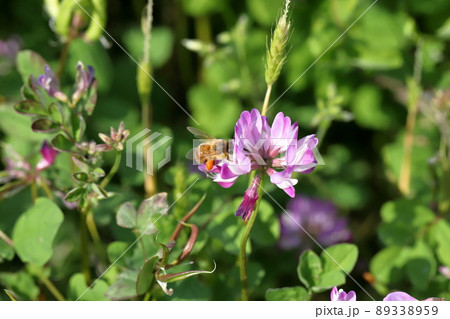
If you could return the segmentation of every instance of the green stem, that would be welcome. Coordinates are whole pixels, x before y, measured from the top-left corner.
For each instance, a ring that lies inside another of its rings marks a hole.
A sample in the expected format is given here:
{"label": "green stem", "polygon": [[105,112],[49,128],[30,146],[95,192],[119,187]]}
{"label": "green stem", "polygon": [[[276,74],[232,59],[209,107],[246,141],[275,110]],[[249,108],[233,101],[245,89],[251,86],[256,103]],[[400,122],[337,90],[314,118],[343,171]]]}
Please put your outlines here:
{"label": "green stem", "polygon": [[38,196],[37,187],[36,188],[36,183],[34,180],[31,185],[31,192],[32,202],[34,205]]}
{"label": "green stem", "polygon": [[65,299],[64,297],[58,289],[54,285],[43,273],[39,272],[37,275],[39,276],[39,278],[41,281],[48,289],[55,298],[59,301],[65,301]]}
{"label": "green stem", "polygon": [[323,140],[331,124],[331,121],[329,120],[325,120],[320,122],[316,135],[317,140],[318,138],[318,143],[320,144]]}
{"label": "green stem", "polygon": [[44,180],[41,180],[40,183],[41,188],[43,189],[49,199],[52,200],[54,199],[53,195],[49,187]]}
{"label": "green stem", "polygon": [[63,46],[60,57],[59,58],[58,65],[58,69],[56,73],[56,76],[59,80],[61,77],[62,73],[64,69],[65,64],[67,60],[68,53],[71,40],[72,39],[68,38],[66,43]]}
{"label": "green stem", "polygon": [[151,292],[150,291],[146,293],[143,299],[143,301],[149,301],[151,297]]}
{"label": "green stem", "polygon": [[116,173],[119,167],[121,160],[121,152],[117,151],[114,163],[111,169],[107,175],[102,181],[100,185],[100,187],[105,188],[111,180]]}
{"label": "green stem", "polygon": [[272,85],[270,84],[268,84],[265,96],[261,113],[261,115],[265,116],[268,108],[270,97],[272,89]]}
{"label": "green stem", "polygon": [[411,171],[412,154],[413,150],[415,125],[418,112],[419,88],[415,82],[410,82],[409,89],[409,94],[410,94],[408,106],[408,112],[406,124],[405,133],[403,144],[403,155],[400,174],[398,185],[399,189],[403,195],[408,196],[410,191]]}
{"label": "green stem", "polygon": [[241,291],[243,301],[249,301],[248,285],[246,265],[246,248],[247,242],[249,238],[251,230],[256,219],[256,218],[263,193],[263,187],[264,175],[261,176],[261,181],[258,188],[258,198],[256,203],[255,208],[249,219],[246,223],[245,228],[240,247],[239,261],[241,282],[242,286]]}
{"label": "green stem", "polygon": [[81,256],[82,272],[85,278],[85,280],[86,284],[90,284],[91,278],[89,262],[88,231],[86,221],[86,214],[81,211],[80,214],[80,232],[81,252]]}
{"label": "green stem", "polygon": [[101,240],[94,220],[93,215],[92,209],[89,209],[86,214],[86,225],[92,239],[96,248],[98,254],[103,263],[106,265],[108,261],[106,253],[103,244]]}
{"label": "green stem", "polygon": [[439,207],[439,212],[442,214],[448,214],[450,210],[450,169],[448,163],[444,162],[442,166],[442,191],[443,197],[440,202]]}
{"label": "green stem", "polygon": [[2,231],[0,229],[0,239],[2,239],[5,243],[9,245],[9,246],[14,248],[14,244],[13,240],[9,237]]}

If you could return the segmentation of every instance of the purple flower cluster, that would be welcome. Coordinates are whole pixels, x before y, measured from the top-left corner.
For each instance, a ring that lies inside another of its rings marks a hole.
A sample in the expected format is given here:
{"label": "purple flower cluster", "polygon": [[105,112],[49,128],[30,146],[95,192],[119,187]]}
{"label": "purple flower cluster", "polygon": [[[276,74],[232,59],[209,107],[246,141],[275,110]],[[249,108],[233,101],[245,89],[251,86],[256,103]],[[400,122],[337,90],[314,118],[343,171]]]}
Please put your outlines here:
{"label": "purple flower cluster", "polygon": [[331,301],[356,301],[356,293],[353,291],[349,291],[351,292],[347,293],[342,289],[339,289],[339,291],[337,287],[334,287],[331,292],[330,297]]}
{"label": "purple flower cluster", "polygon": [[[347,295],[342,289],[338,290],[337,287],[334,287],[331,292],[330,297],[331,301],[356,301],[356,295],[354,291],[350,291]],[[418,301],[417,299],[404,292],[399,291],[393,292],[388,294],[382,301]],[[425,301],[439,301],[444,299],[431,297],[424,300]]]}
{"label": "purple flower cluster", "polygon": [[[92,66],[87,66],[87,70],[81,61],[77,62],[77,71],[75,87],[75,91],[72,96],[72,104],[76,104],[87,91],[92,84],[94,79],[94,70]],[[47,92],[49,96],[54,97],[64,103],[68,103],[69,101],[67,95],[63,93],[60,89],[59,82],[54,73],[48,65],[45,65],[44,69],[46,73],[39,76],[37,81],[40,86]]]}
{"label": "purple flower cluster", "polygon": [[[279,112],[270,127],[267,117],[260,114],[258,110],[254,109],[250,112],[244,110],[236,124],[233,145],[233,154],[231,159],[224,159],[216,162],[210,171],[213,175],[214,181],[226,188],[231,187],[239,176],[255,171],[266,172],[270,177],[270,181],[282,189],[291,197],[295,197],[295,186],[299,180],[291,177],[294,172],[307,173],[312,171],[317,164],[313,151],[318,142],[314,135],[310,135],[298,140],[298,122],[292,123],[290,118]],[[250,217],[258,197],[257,190],[261,176],[257,176],[246,193],[244,200],[236,214],[246,220]],[[200,165],[198,169],[206,171],[205,165]]]}
{"label": "purple flower cluster", "polygon": [[336,207],[332,203],[303,196],[298,196],[287,204],[287,210],[289,214],[282,214],[280,217],[280,224],[281,232],[279,244],[281,248],[286,250],[296,248],[300,246],[307,249],[309,245],[309,236],[304,232],[306,231],[318,241],[322,246],[330,246],[337,243],[350,241],[352,237],[346,218],[338,216]]}
{"label": "purple flower cluster", "polygon": [[45,74],[39,76],[37,81],[40,86],[47,92],[49,96],[54,97],[63,102],[67,102],[68,100],[67,96],[62,92],[60,90],[59,86],[59,82],[55,75],[51,69],[48,65],[45,65],[44,70],[45,70]]}

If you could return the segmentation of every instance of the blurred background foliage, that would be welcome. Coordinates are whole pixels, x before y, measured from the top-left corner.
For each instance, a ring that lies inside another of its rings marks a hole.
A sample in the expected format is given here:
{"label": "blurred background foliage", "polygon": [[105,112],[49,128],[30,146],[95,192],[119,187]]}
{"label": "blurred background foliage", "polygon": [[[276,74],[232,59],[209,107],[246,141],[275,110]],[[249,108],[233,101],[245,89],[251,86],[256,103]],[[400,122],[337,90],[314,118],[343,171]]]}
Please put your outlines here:
{"label": "blurred background foliage", "polygon": [[[340,215],[347,217],[360,254],[354,276],[373,296],[382,295],[392,289],[402,289],[417,297],[437,296],[450,298],[450,282],[437,268],[450,265],[450,257],[443,245],[450,240],[448,217],[436,208],[443,194],[436,186],[445,182],[442,170],[430,166],[430,159],[436,156],[441,143],[440,129],[419,107],[412,133],[405,129],[409,110],[425,96],[449,88],[450,2],[444,0],[426,1],[417,0],[379,1],[347,31],[347,29],[373,2],[364,0],[326,0],[322,1],[294,1],[291,16],[293,27],[288,58],[272,95],[273,106],[268,113],[270,119],[279,111],[299,122],[301,136],[317,132],[320,137],[320,150],[326,165],[318,167],[313,174],[301,176],[296,193],[328,200],[338,207]],[[157,173],[158,191],[169,192],[169,202],[173,202],[199,175],[184,158],[192,143],[185,126],[196,124],[171,100],[169,94],[192,114],[201,129],[216,137],[231,138],[236,120],[244,109],[261,108],[265,90],[263,59],[267,40],[282,5],[282,0],[172,0],[155,2],[150,54],[153,76],[167,93],[154,83],[151,93],[152,129],[173,137],[172,162]],[[206,200],[191,221],[202,229],[192,256],[199,269],[213,269],[213,259],[218,266],[214,274],[191,278],[169,285],[175,292],[173,296],[155,295],[168,300],[233,300],[239,298],[239,274],[236,265],[242,222],[234,213],[247,186],[245,180],[239,180],[233,188],[225,189],[203,177],[172,207],[170,214],[157,225],[161,236],[168,236],[179,219],[207,192]],[[88,126],[88,137],[99,142],[97,134],[124,121],[132,136],[143,129],[139,96],[136,88],[137,66],[110,37],[104,34],[97,41],[73,40],[68,47],[66,67],[62,75],[61,84],[75,81],[75,66],[78,60],[95,68],[99,94],[97,106]],[[277,244],[280,232],[278,218],[282,212],[276,204],[265,198],[252,235],[249,281],[252,299],[264,299],[266,289],[299,285],[296,269],[301,250],[281,251]],[[36,50],[56,69],[63,47],[41,0],[4,1],[0,15],[0,40],[16,37],[22,49]],[[144,176],[122,161],[118,174],[109,188],[117,196],[99,202],[93,213],[111,262],[135,239],[133,233],[116,225],[115,215],[122,202],[131,201],[136,205],[144,198]],[[38,153],[41,142],[49,135],[32,134],[28,120],[14,112],[12,105],[20,99],[21,75],[7,58],[0,57],[0,138],[23,156]],[[54,241],[52,257],[43,270],[69,299],[76,299],[86,287],[79,269],[78,217],[68,209]],[[145,38],[141,31],[141,15],[146,2],[142,0],[123,1],[107,1],[107,32],[137,61],[141,60]],[[50,299],[34,270],[24,266],[11,249],[0,240],[0,285],[12,290],[23,299]],[[31,205],[29,189],[0,200],[0,230],[11,236],[17,218]],[[106,274],[84,299],[104,299],[106,290],[122,269],[138,267],[132,262],[141,249],[136,246]],[[409,191],[399,188],[403,161],[405,134],[413,134]],[[68,156],[60,155],[53,171],[61,188],[68,188],[72,182]],[[282,190],[267,186],[274,198],[285,207],[287,199]],[[93,272],[99,276],[105,265],[97,266],[96,256],[91,256]],[[114,158],[106,156],[106,166],[111,166]],[[359,289],[347,280],[347,288]],[[328,299],[326,293],[312,298]],[[328,50],[331,44],[344,32],[343,36]],[[360,292],[358,299],[369,299]],[[7,299],[2,289],[0,299]]]}

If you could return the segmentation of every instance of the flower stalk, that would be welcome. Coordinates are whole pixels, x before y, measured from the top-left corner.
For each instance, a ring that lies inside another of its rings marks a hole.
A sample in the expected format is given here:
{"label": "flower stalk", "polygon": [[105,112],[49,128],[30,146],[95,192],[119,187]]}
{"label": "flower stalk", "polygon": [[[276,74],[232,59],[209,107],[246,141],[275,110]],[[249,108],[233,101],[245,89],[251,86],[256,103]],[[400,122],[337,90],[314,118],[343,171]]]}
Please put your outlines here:
{"label": "flower stalk", "polygon": [[260,173],[260,178],[258,183],[257,181],[257,191],[258,197],[256,201],[254,210],[251,214],[249,218],[246,222],[244,233],[241,241],[240,248],[239,261],[241,284],[242,286],[241,291],[242,301],[249,301],[248,282],[247,271],[246,252],[246,248],[250,233],[256,218],[261,200],[263,191],[264,175]]}
{"label": "flower stalk", "polygon": [[111,169],[108,173],[106,177],[104,178],[100,184],[101,189],[102,188],[105,188],[117,172],[119,168],[121,160],[121,155],[122,157],[121,151],[116,151],[116,153],[115,160]]}

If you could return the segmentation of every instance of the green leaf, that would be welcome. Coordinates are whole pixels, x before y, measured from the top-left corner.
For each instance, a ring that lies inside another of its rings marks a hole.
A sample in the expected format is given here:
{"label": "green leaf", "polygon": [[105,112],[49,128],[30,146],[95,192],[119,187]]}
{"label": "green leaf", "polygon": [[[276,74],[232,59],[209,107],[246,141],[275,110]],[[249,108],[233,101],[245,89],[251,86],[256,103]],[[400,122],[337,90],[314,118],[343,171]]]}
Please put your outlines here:
{"label": "green leaf", "polygon": [[86,128],[86,123],[84,118],[81,114],[77,114],[72,116],[72,120],[73,136],[75,137],[76,141],[81,141],[83,138]]}
{"label": "green leaf", "polygon": [[23,50],[18,53],[16,57],[17,68],[19,72],[22,77],[23,83],[27,83],[28,79],[29,79],[30,75],[34,75],[36,78],[40,75],[45,73],[44,66],[48,63],[37,53],[33,51],[29,50]]}
{"label": "green leaf", "polygon": [[20,299],[27,300],[35,300],[38,295],[40,290],[33,280],[32,276],[24,271],[21,271],[13,273],[0,273],[0,284],[5,287],[9,290],[13,291]]}
{"label": "green leaf", "polygon": [[370,271],[381,284],[394,284],[399,282],[403,278],[405,274],[403,270],[404,265],[405,265],[408,253],[403,247],[397,246],[391,246],[382,250],[375,255],[371,261],[370,266]]}
{"label": "green leaf", "polygon": [[5,259],[8,260],[12,260],[14,256],[14,252],[13,248],[4,241],[1,238],[0,240],[0,262]]}
{"label": "green leaf", "polygon": [[82,187],[76,187],[68,192],[65,197],[65,200],[68,202],[74,202],[80,200],[86,193],[86,189]]}
{"label": "green leaf", "polygon": [[252,231],[252,240],[260,245],[265,246],[270,246],[276,244],[280,234],[280,230],[279,221],[274,211],[272,206],[266,201],[262,199],[258,213],[258,217],[255,221]]}
{"label": "green leaf", "polygon": [[39,102],[32,100],[26,100],[18,103],[14,105],[14,108],[16,112],[27,115],[47,115],[48,113],[44,110],[42,106]]}
{"label": "green leaf", "polygon": [[433,212],[428,208],[411,200],[401,199],[402,200],[391,201],[384,204],[381,209],[381,216],[384,222],[384,223],[379,229],[379,238],[387,245],[410,245],[414,243],[416,234],[424,229],[427,225],[433,221],[435,217]]}
{"label": "green leaf", "polygon": [[223,9],[224,5],[224,0],[198,0],[194,1],[190,0],[182,0],[182,5],[185,13],[192,16],[198,17],[207,15],[212,13],[219,12]]}
{"label": "green leaf", "polygon": [[86,284],[84,276],[80,273],[75,273],[77,274],[72,275],[69,281],[67,296],[68,300],[91,301],[106,301],[108,300],[105,296],[108,286],[106,282],[101,279],[97,280],[93,286],[88,288]]}
{"label": "green leaf", "polygon": [[345,272],[350,273],[353,269],[356,263],[358,256],[358,249],[356,245],[346,243],[342,243],[327,248],[321,255],[323,270],[325,272],[333,270],[337,270],[342,271],[343,268]]}
{"label": "green leaf", "polygon": [[346,276],[345,273],[339,270],[329,270],[331,271],[324,272],[320,275],[314,285],[311,289],[314,292],[321,292],[329,290],[333,287],[335,286],[339,286],[344,284],[346,280]]}
{"label": "green leaf", "polygon": [[81,182],[87,182],[89,177],[87,176],[89,175],[83,172],[77,172],[73,174],[73,177],[77,180]]}
{"label": "green leaf", "polygon": [[31,127],[34,132],[47,133],[51,133],[60,130],[60,124],[54,122],[48,119],[40,118],[42,119],[38,119],[33,122]]}
{"label": "green leaf", "polygon": [[393,223],[389,224],[385,224],[380,226],[378,230],[378,234],[380,239],[384,244],[388,246],[397,245],[401,245],[405,246],[410,245],[414,243],[414,236],[415,234],[414,229],[407,225],[399,223]]}
{"label": "green leaf", "polygon": [[143,234],[154,234],[158,229],[153,225],[162,214],[166,213],[168,208],[167,197],[167,193],[158,193],[147,199],[142,202],[137,212],[133,205],[128,202],[120,206],[118,213],[117,211],[116,220],[118,225],[125,228],[135,229],[136,230]]}
{"label": "green leaf", "polygon": [[[172,54],[174,38],[172,30],[166,27],[153,27],[151,32],[150,45],[150,63],[153,69],[159,68],[165,64],[168,61]],[[144,42],[145,38],[140,28],[129,28],[124,34],[123,40],[127,48],[133,56],[140,60],[142,59]]]}
{"label": "green leaf", "polygon": [[395,124],[395,118],[389,108],[382,100],[382,94],[378,87],[371,85],[361,85],[353,95],[352,108],[353,113],[355,116],[355,120],[360,126],[370,128],[370,129],[385,130],[391,127]]}
{"label": "green leaf", "polygon": [[312,288],[319,279],[319,277],[322,272],[322,267],[321,260],[317,254],[310,250],[306,250],[300,257],[299,264],[297,268],[297,273],[301,282],[308,288]]}
{"label": "green leaf", "polygon": [[408,225],[412,227],[417,229],[422,227],[433,221],[435,217],[434,213],[427,207],[410,200],[404,199],[394,201],[390,201],[384,204],[381,209],[381,216],[384,222],[388,223],[397,222]]}
{"label": "green leaf", "polygon": [[[193,117],[197,120],[202,129],[212,136],[223,138],[230,136],[236,120],[239,116],[241,109],[240,103],[236,99],[228,97],[218,90],[202,85],[197,85],[190,89],[188,93],[188,99],[189,105],[192,109],[193,113]],[[220,121],[213,120],[211,119],[220,119]],[[215,106],[220,105],[220,107]]]}
{"label": "green leaf", "polygon": [[52,146],[56,149],[60,151],[69,152],[72,150],[73,145],[64,135],[60,134],[58,134],[52,141]]}
{"label": "green leaf", "polygon": [[146,260],[144,264],[141,268],[138,275],[136,285],[136,290],[138,295],[140,295],[146,293],[151,287],[155,281],[154,270],[155,272],[155,267],[158,261],[158,256],[154,256]]}
{"label": "green leaf", "polygon": [[[415,289],[422,291],[428,288],[431,279],[435,276],[437,269],[437,263],[432,250],[423,240],[419,240],[413,248],[409,249],[408,260],[406,266],[406,271],[409,279],[413,285]],[[447,252],[448,255],[448,249]]]}
{"label": "green leaf", "polygon": [[265,297],[267,301],[305,301],[310,300],[310,295],[305,288],[299,286],[297,287],[287,287],[276,289],[268,289],[266,292]]}
{"label": "green leaf", "polygon": [[119,241],[115,241],[115,242],[110,243],[107,248],[107,252],[109,261],[110,263],[114,263],[117,265],[124,266],[128,266],[127,262],[132,256],[133,252],[130,248],[127,252],[127,248],[129,248],[130,244],[126,242]]}
{"label": "green leaf", "polygon": [[450,224],[446,220],[442,220],[432,226],[430,230],[430,234],[436,243],[437,245],[436,254],[440,262],[445,266],[450,267],[450,256],[448,248],[448,244],[450,243]]}
{"label": "green leaf", "polygon": [[262,25],[267,26],[275,25],[277,16],[282,8],[283,4],[283,0],[247,0],[246,2],[250,14],[256,21]]}
{"label": "green leaf", "polygon": [[47,198],[38,198],[33,206],[20,216],[15,225],[12,238],[15,244],[15,248],[18,255],[23,262],[29,262],[38,265],[44,265],[51,257],[53,253],[52,243],[61,224],[64,218],[63,214],[57,205]]}
{"label": "green leaf", "polygon": [[56,103],[53,103],[49,105],[48,109],[49,113],[52,118],[54,122],[62,124],[63,122],[63,112],[60,105]]}
{"label": "green leaf", "polygon": [[116,216],[116,221],[118,225],[124,228],[134,229],[136,226],[136,217],[137,213],[135,208],[134,207],[130,202],[126,202],[120,206]]}
{"label": "green leaf", "polygon": [[138,270],[126,270],[119,274],[116,280],[108,289],[106,293],[106,297],[112,300],[124,300],[132,298],[137,296],[136,288],[136,284],[138,275]]}
{"label": "green leaf", "polygon": [[158,193],[143,201],[140,206],[137,212],[136,221],[136,225],[140,233],[148,235],[153,234],[157,232],[157,228],[153,225],[156,221],[161,215],[166,214],[169,206],[167,202],[167,193],[163,192],[164,193]]}

